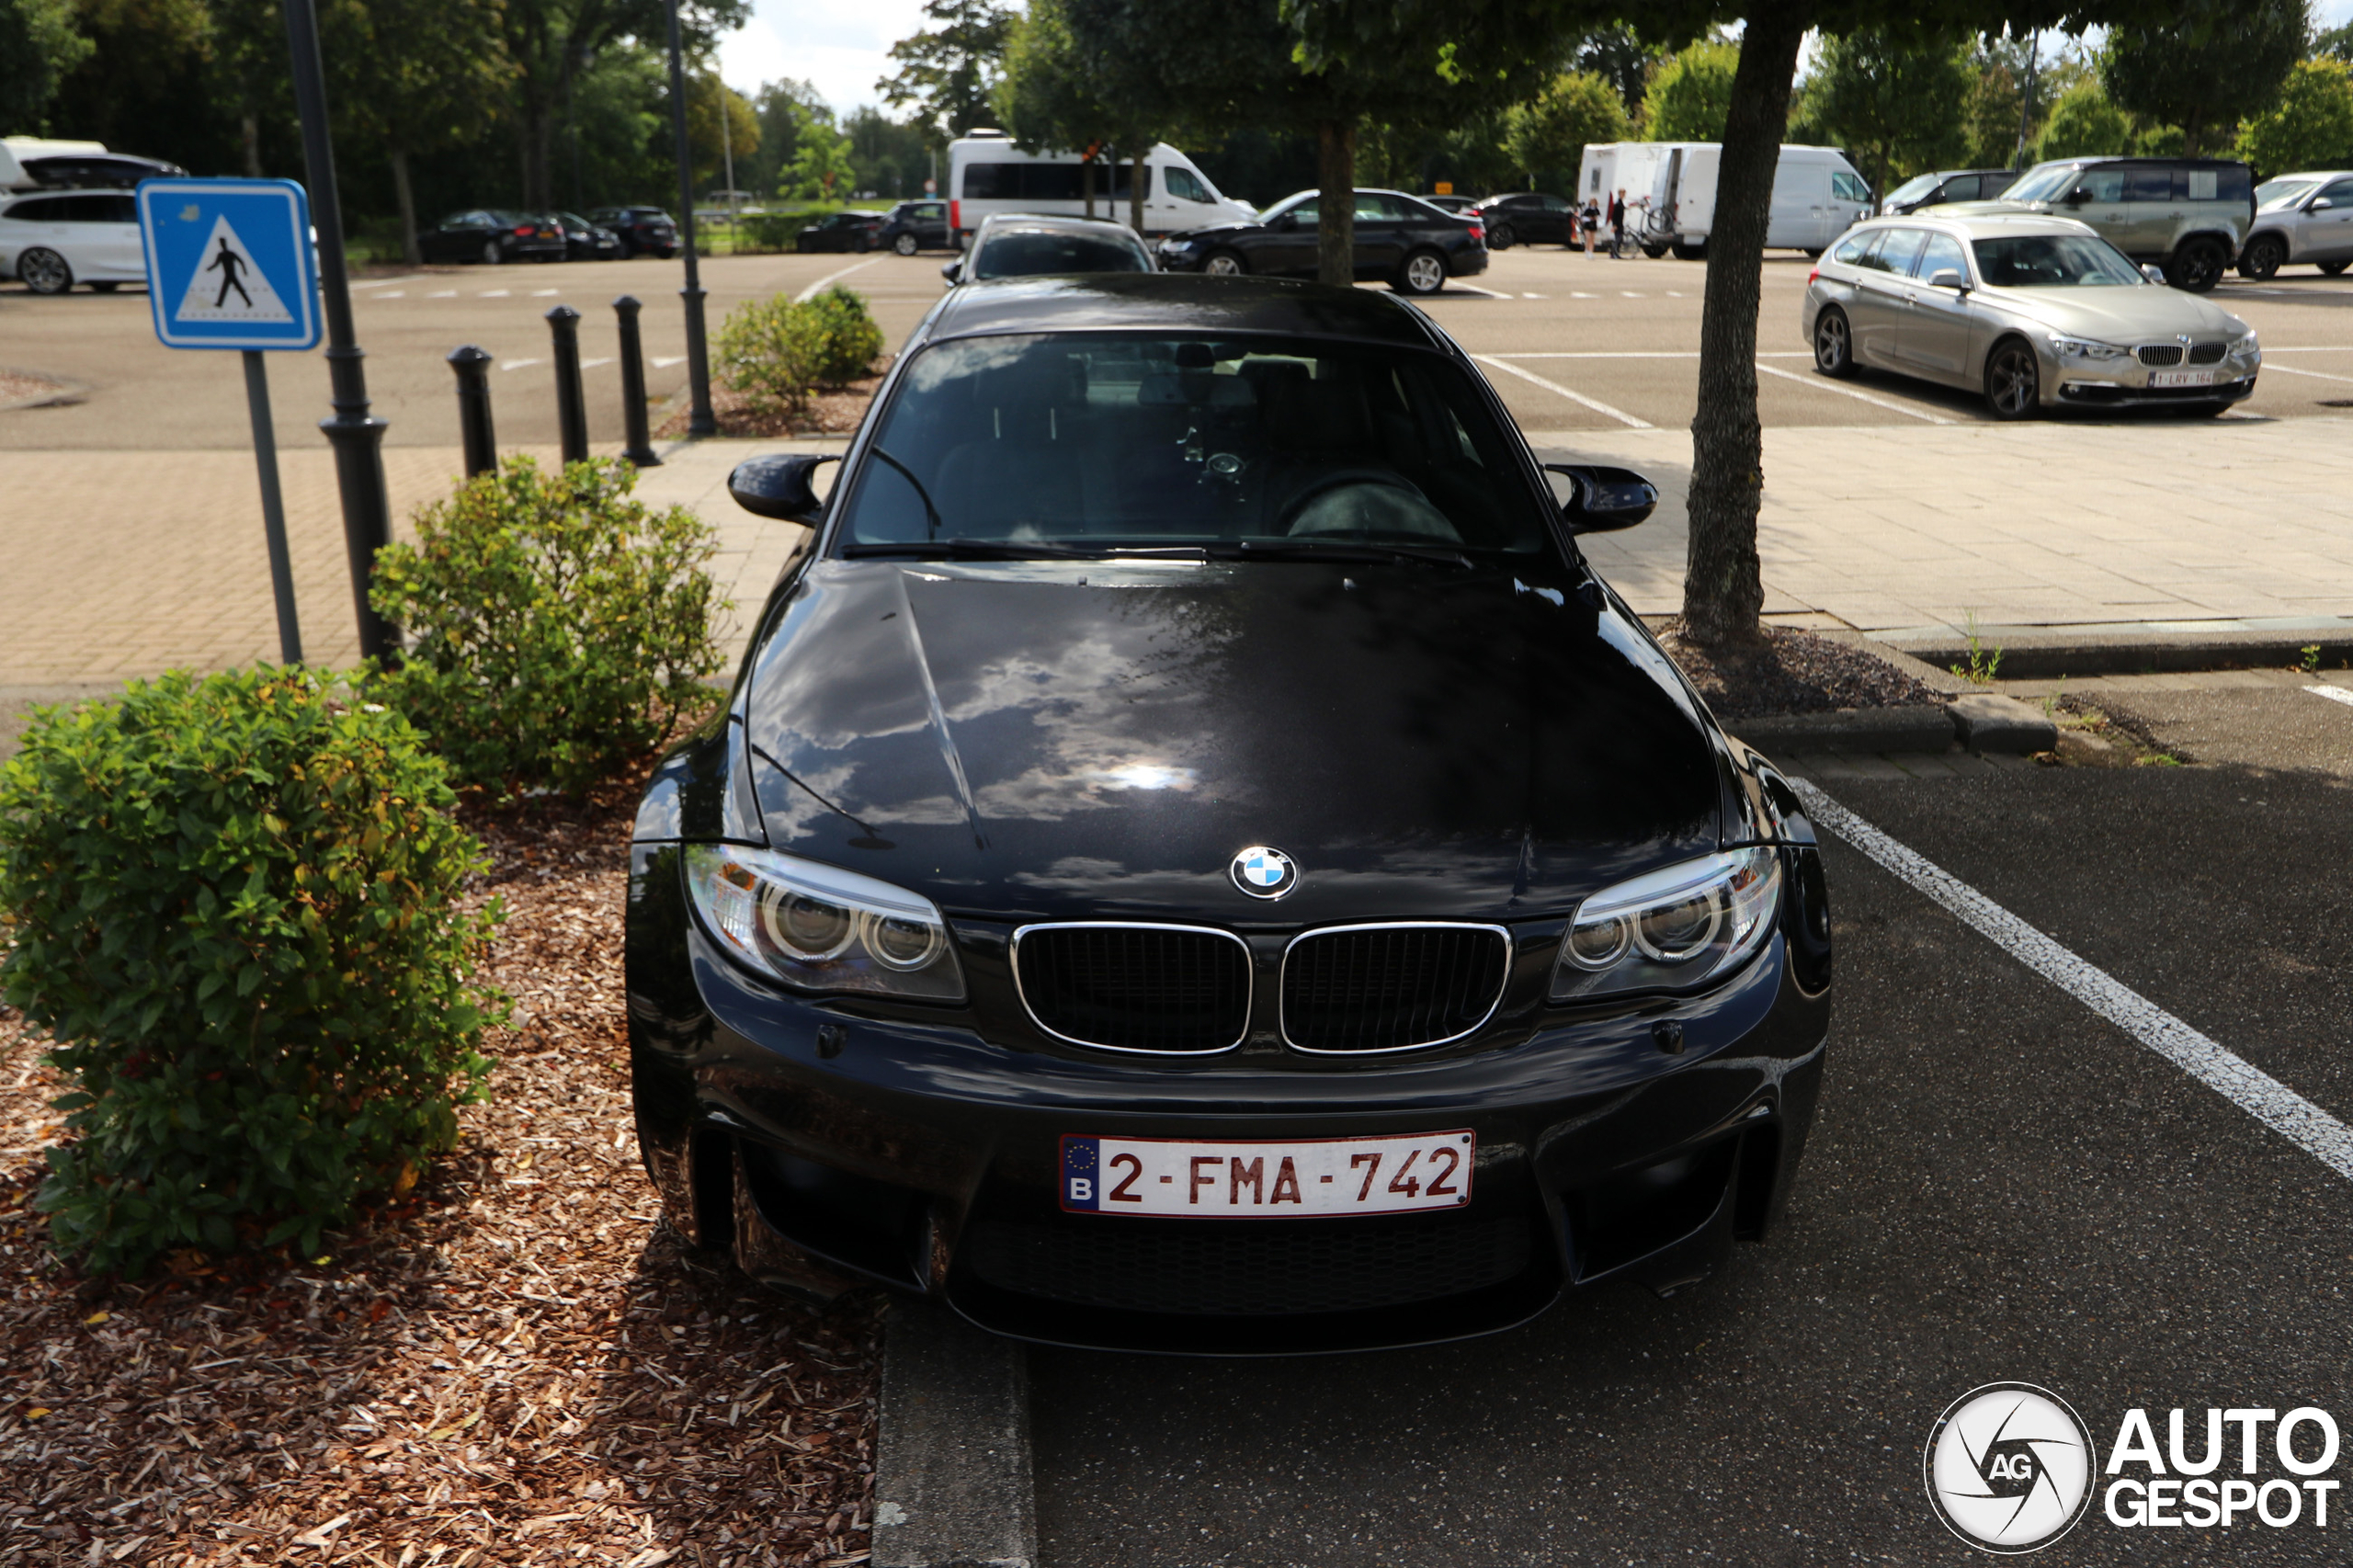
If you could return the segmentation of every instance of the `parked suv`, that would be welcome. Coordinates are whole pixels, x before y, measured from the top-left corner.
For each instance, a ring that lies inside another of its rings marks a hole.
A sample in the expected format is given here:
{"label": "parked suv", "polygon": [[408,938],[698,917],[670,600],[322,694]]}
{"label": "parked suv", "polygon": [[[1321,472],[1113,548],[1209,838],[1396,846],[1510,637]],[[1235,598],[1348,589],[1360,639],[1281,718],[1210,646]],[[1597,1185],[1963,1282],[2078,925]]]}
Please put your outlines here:
{"label": "parked suv", "polygon": [[949,225],[948,204],[939,199],[901,201],[889,210],[875,236],[876,244],[886,244],[900,256],[914,256],[921,249],[952,249],[956,246]]}
{"label": "parked suv", "polygon": [[2243,277],[2258,280],[2272,278],[2282,265],[2310,263],[2328,276],[2340,275],[2353,260],[2353,170],[2290,173],[2268,181],[2256,190],[2256,211],[2253,228],[2239,258],[2238,270]]}
{"label": "parked suv", "polygon": [[2239,254],[2256,216],[2251,173],[2245,163],[2190,158],[2081,158],[2038,164],[1992,202],[1961,204],[1961,212],[2028,212],[2068,217],[2086,224],[2135,261],[2156,263],[2175,288],[2202,293],[2213,289]]}
{"label": "parked suv", "polygon": [[1880,205],[1880,216],[1897,216],[1934,205],[1997,199],[2018,177],[2018,170],[1951,170],[1925,172],[1891,191]]}
{"label": "parked suv", "polygon": [[679,242],[676,223],[663,209],[647,206],[601,208],[589,214],[596,224],[612,231],[620,238],[624,257],[650,253],[666,260],[676,254]]}

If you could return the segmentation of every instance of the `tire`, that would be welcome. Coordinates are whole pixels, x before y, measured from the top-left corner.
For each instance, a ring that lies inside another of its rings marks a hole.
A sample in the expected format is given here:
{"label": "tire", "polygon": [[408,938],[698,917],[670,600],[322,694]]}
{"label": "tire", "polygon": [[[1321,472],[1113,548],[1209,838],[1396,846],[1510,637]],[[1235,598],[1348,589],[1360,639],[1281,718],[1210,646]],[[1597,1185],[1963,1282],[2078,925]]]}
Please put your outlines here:
{"label": "tire", "polygon": [[903,233],[895,238],[892,247],[895,254],[902,256],[915,256],[918,252],[918,245],[915,236],[911,233]]}
{"label": "tire", "polygon": [[483,246],[480,258],[483,264],[492,266],[501,265],[505,259],[505,250],[500,241],[494,238],[485,242]]}
{"label": "tire", "polygon": [[1443,257],[1434,250],[1423,249],[1408,254],[1400,268],[1395,284],[1398,290],[1409,295],[1425,297],[1437,294],[1443,289],[1447,278],[1447,268]]}
{"label": "tire", "polygon": [[1994,419],[2007,422],[2034,418],[2040,409],[2040,362],[2032,347],[2022,339],[2012,337],[1997,343],[1988,356],[1985,374],[1984,397]]}
{"label": "tire", "polygon": [[44,247],[32,247],[19,254],[16,265],[17,277],[35,295],[52,296],[64,294],[72,288],[74,279],[70,265],[58,253]]}
{"label": "tire", "polygon": [[1669,255],[1670,246],[1665,244],[1646,244],[1642,246],[1643,255],[1650,259],[1658,259]]}
{"label": "tire", "polygon": [[2346,270],[2348,264],[2347,260],[2338,259],[2317,264],[2318,269],[2324,275],[2333,277],[2342,275]]}
{"label": "tire", "polygon": [[1247,263],[1239,254],[1228,249],[1214,250],[1205,260],[1201,268],[1205,276],[1235,277],[1247,275],[1249,268]]}
{"label": "tire", "polygon": [[1486,243],[1490,250],[1502,250],[1511,248],[1517,242],[1517,234],[1510,222],[1506,221],[1497,224],[1489,231]]}
{"label": "tire", "polygon": [[2210,236],[2193,236],[2178,244],[2164,265],[2164,270],[2171,286],[2190,293],[2208,293],[2218,284],[2230,260],[2224,245]]}
{"label": "tire", "polygon": [[1671,246],[1672,253],[1677,259],[1688,261],[1705,261],[1707,255],[1707,242],[1688,243],[1677,242]]}
{"label": "tire", "polygon": [[2281,237],[2265,233],[2249,241],[2238,262],[2236,270],[2242,278],[2257,281],[2268,280],[2287,260],[2287,247]]}
{"label": "tire", "polygon": [[1817,371],[1826,376],[1841,380],[1851,378],[1855,374],[1851,326],[1842,310],[1831,305],[1824,309],[1817,317],[1813,336],[1814,356]]}
{"label": "tire", "polygon": [[94,291],[101,293],[113,293],[119,286],[118,281],[96,281],[88,285]]}

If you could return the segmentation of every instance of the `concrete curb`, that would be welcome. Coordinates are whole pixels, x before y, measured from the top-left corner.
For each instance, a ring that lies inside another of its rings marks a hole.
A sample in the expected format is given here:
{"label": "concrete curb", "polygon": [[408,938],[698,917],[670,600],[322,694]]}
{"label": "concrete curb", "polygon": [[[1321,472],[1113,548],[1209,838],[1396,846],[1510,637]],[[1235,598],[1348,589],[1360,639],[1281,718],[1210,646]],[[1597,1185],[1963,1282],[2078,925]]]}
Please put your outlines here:
{"label": "concrete curb", "polygon": [[1036,1528],[1025,1350],[1019,1344],[985,1334],[938,1303],[894,1300],[886,1324],[875,1491],[872,1568],[1034,1568]]}
{"label": "concrete curb", "polygon": [[[1981,634],[1980,644],[1988,653],[2001,649],[2000,679],[2039,679],[2117,674],[2189,673],[2238,666],[2283,667],[2298,665],[2305,647],[2318,644],[2325,665],[2353,656],[2353,639],[2341,630],[2200,631],[2169,629],[2137,632],[2104,631],[2088,636],[2058,631],[2026,634]],[[1873,652],[1893,651],[1916,663],[1940,665],[1967,661],[1967,644],[1948,640],[1906,638],[1898,642],[1873,642]]]}
{"label": "concrete curb", "polygon": [[1972,752],[2024,755],[2051,750],[2058,740],[2055,723],[2037,708],[2009,697],[1980,689],[1969,691],[1938,707],[1918,705],[1876,709],[1847,709],[1823,713],[1773,716],[1732,722],[1726,726],[1740,738],[1769,755],[1815,751],[1852,754],[1943,752],[1958,742]]}

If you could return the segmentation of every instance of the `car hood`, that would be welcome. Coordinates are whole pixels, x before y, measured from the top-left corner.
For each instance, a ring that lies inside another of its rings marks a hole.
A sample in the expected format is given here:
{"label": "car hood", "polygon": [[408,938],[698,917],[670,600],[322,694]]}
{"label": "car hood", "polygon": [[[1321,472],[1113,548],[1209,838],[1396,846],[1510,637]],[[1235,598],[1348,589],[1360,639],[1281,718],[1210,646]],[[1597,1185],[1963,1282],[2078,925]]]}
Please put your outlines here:
{"label": "car hood", "polygon": [[[1725,799],[1714,732],[1677,673],[1636,625],[1578,601],[1570,580],[1381,565],[1070,562],[959,564],[822,561],[810,566],[759,653],[743,704],[759,809],[772,846],[907,886],[961,914],[1060,919],[1126,913],[1290,923],[1412,915],[1496,918],[1565,910],[1584,892],[1658,863],[1717,848]],[[1241,894],[1229,875],[1236,852],[1257,844],[1283,849],[1301,867],[1299,889],[1276,907]]]}
{"label": "car hood", "polygon": [[2071,288],[2048,289],[1988,289],[1984,296],[2054,332],[2120,344],[2169,339],[2184,334],[2205,340],[2235,338],[2246,330],[2245,323],[2202,298],[2166,287]]}
{"label": "car hood", "polygon": [[1164,237],[1168,241],[1180,243],[1256,231],[1262,226],[1256,220],[1234,220],[1170,233]]}

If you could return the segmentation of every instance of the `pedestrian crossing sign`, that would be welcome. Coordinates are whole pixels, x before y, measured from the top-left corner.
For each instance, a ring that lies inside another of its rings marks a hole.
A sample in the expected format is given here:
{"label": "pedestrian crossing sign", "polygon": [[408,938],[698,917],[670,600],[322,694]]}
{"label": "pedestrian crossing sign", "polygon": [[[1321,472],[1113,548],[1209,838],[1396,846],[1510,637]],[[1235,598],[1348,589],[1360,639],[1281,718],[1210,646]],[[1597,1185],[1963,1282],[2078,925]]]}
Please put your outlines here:
{"label": "pedestrian crossing sign", "polygon": [[158,179],[139,185],[137,201],[154,327],[163,345],[182,348],[301,350],[315,347],[321,335],[315,260],[305,192],[291,181],[263,179]]}

